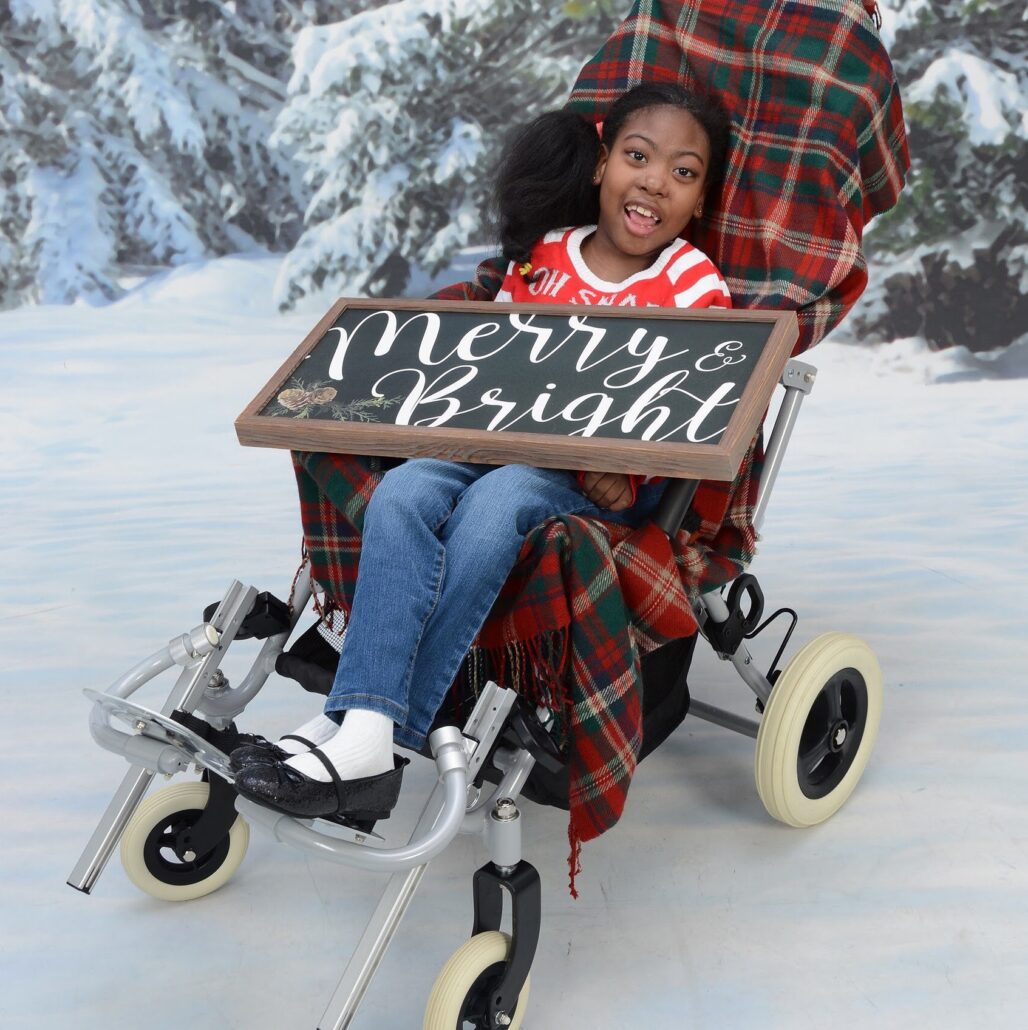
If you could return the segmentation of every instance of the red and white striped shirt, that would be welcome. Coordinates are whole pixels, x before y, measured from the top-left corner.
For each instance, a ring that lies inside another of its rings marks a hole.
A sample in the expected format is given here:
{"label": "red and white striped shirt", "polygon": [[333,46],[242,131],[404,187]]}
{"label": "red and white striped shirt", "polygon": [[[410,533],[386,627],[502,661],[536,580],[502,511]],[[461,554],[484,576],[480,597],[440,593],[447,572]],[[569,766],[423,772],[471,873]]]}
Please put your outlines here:
{"label": "red and white striped shirt", "polygon": [[[648,268],[616,284],[603,280],[589,269],[581,255],[581,245],[597,227],[585,226],[551,231],[533,247],[531,258],[532,282],[527,281],[512,261],[495,301],[500,302],[679,307],[684,308],[711,307],[732,308],[728,289],[718,270],[704,253],[685,240],[674,239]],[[632,474],[629,479],[634,504],[639,483],[650,481],[647,477]],[[584,473],[577,473],[580,485]]]}
{"label": "red and white striped shirt", "polygon": [[732,307],[730,294],[718,270],[704,253],[685,240],[675,238],[649,267],[618,283],[603,280],[589,269],[582,256],[581,245],[595,230],[595,225],[551,231],[533,247],[531,259],[533,281],[527,282],[512,261],[495,301],[625,306],[698,307]]}

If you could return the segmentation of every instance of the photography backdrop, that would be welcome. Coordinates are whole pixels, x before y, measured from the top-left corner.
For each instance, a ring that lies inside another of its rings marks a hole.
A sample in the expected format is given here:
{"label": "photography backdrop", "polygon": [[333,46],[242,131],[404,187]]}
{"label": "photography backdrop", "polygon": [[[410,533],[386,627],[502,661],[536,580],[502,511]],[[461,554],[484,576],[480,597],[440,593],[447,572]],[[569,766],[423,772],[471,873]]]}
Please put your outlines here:
{"label": "photography backdrop", "polygon": [[[171,907],[139,894],[114,859],[89,898],[64,882],[126,766],[90,741],[83,687],[101,688],[196,621],[234,577],[285,596],[299,558],[299,516],[289,463],[283,454],[238,447],[231,421],[341,292],[406,292],[415,297],[467,273],[488,250],[477,190],[501,125],[556,99],[621,9],[505,2],[358,4],[14,0],[0,8],[0,288],[7,310],[0,314],[0,742],[5,760],[0,887],[0,1023],[6,1028],[313,1029],[381,889],[381,880],[300,856],[257,831],[235,880],[207,900]],[[901,209],[873,229],[869,299],[838,336],[806,355],[820,369],[773,497],[754,568],[772,606],[795,606],[802,619],[788,654],[821,631],[850,630],[871,642],[885,671],[885,712],[877,748],[855,796],[824,826],[800,832],[772,822],[755,796],[751,741],[692,719],[641,766],[621,825],[585,849],[577,903],[566,894],[566,815],[525,805],[525,852],[544,878],[544,923],[526,1028],[556,1030],[574,1024],[611,1028],[991,1027],[1023,1024],[1028,1013],[1019,984],[1028,943],[1028,721],[1023,700],[1028,606],[1028,424],[1023,334],[1024,24],[1015,4],[908,3],[883,12],[907,106],[915,171]],[[417,1027],[435,974],[470,928],[470,873],[486,859],[481,841],[464,838],[433,866],[356,1024],[369,1030]],[[246,714],[244,728],[276,735],[314,714],[318,701],[276,676]],[[691,683],[695,694],[750,715],[750,693],[700,645]],[[389,832],[399,837],[423,801],[432,771],[416,761]],[[775,644],[757,642],[757,660],[769,662]]]}
{"label": "photography backdrop", "polygon": [[[224,0],[14,0],[0,7],[0,162],[5,184],[0,199],[0,305],[109,301],[131,287],[124,279],[226,253],[284,253],[274,287],[275,303],[289,308],[312,294],[397,296],[415,289],[419,269],[437,275],[463,247],[488,243],[489,183],[501,142],[511,126],[563,101],[577,71],[629,8],[628,0],[579,0],[546,4],[526,0],[403,0],[399,2]],[[1028,178],[1028,24],[1017,0],[894,0],[881,3],[883,39],[891,53],[905,102],[913,167],[902,203],[867,234],[873,285],[846,331],[859,340],[923,336],[932,346],[994,351],[1023,336],[1028,325],[1026,182]]]}

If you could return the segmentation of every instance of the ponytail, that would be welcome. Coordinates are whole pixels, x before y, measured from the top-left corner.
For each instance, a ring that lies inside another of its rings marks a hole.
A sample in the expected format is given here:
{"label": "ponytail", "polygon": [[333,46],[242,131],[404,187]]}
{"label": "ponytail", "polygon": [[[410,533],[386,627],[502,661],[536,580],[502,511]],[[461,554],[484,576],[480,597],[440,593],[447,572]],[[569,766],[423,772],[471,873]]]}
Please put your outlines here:
{"label": "ponytail", "polygon": [[548,232],[562,227],[595,224],[599,215],[598,188],[592,181],[600,150],[600,141],[595,124],[567,109],[547,112],[513,134],[505,147],[497,179],[495,198],[499,216],[499,238],[504,257],[518,264],[529,261],[533,246]]}

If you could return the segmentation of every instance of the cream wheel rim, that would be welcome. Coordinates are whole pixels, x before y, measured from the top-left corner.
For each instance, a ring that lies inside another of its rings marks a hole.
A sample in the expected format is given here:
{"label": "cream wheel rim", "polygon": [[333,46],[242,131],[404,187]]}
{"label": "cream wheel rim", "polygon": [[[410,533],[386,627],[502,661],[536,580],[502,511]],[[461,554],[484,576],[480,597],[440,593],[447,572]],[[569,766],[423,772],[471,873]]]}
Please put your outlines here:
{"label": "cream wheel rim", "polygon": [[229,880],[241,863],[248,847],[249,827],[240,816],[235,819],[226,838],[205,855],[176,855],[172,846],[175,834],[180,827],[196,821],[209,799],[209,785],[201,781],[171,786],[147,798],[138,808],[130,820],[122,837],[120,853],[123,866],[130,880],[145,893],[161,900],[184,901],[202,897],[220,888]]}
{"label": "cream wheel rim", "polygon": [[[488,931],[474,935],[454,952],[441,971],[430,994],[422,1030],[463,1030],[465,1018],[469,1018],[467,1007],[471,993],[483,990],[482,978],[494,966],[503,966],[509,951],[510,939],[507,934],[497,931]],[[520,1030],[529,995],[530,983],[529,977],[521,990],[515,1010],[511,1015],[510,1030]]]}
{"label": "cream wheel rim", "polygon": [[768,813],[780,821],[796,827],[810,826],[829,818],[849,797],[864,771],[879,728],[882,703],[882,676],[876,657],[866,643],[852,634],[833,632],[816,637],[797,653],[774,685],[758,730],[755,764],[756,787]]}

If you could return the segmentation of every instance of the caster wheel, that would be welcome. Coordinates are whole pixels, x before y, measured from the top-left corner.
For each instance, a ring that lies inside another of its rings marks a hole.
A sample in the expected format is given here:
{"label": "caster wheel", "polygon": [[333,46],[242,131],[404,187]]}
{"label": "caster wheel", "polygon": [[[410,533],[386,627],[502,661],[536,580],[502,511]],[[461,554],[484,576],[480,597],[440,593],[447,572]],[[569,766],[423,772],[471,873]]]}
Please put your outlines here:
{"label": "caster wheel", "polygon": [[882,705],[882,677],[877,658],[865,642],[851,634],[831,632],[817,637],[800,650],[776,680],[759,726],[755,760],[756,788],[769,815],[791,826],[804,827],[821,823],[837,811],[848,798],[864,771],[878,731]]}
{"label": "caster wheel", "polygon": [[[444,966],[432,989],[423,1025],[423,1030],[486,1030],[489,999],[491,984],[497,982],[502,972],[510,944],[509,935],[497,931],[477,933],[456,950]],[[519,997],[515,1010],[511,1015],[510,1030],[520,1030],[530,991],[530,978],[527,978]]]}
{"label": "caster wheel", "polygon": [[120,852],[123,866],[130,880],[144,892],[160,900],[185,901],[205,896],[223,886],[238,868],[247,850],[249,835],[248,824],[240,817],[236,818],[227,836],[205,855],[179,857],[174,850],[175,835],[182,829],[196,823],[207,803],[209,788],[206,782],[192,782],[169,787],[148,798],[137,808],[122,837]]}

